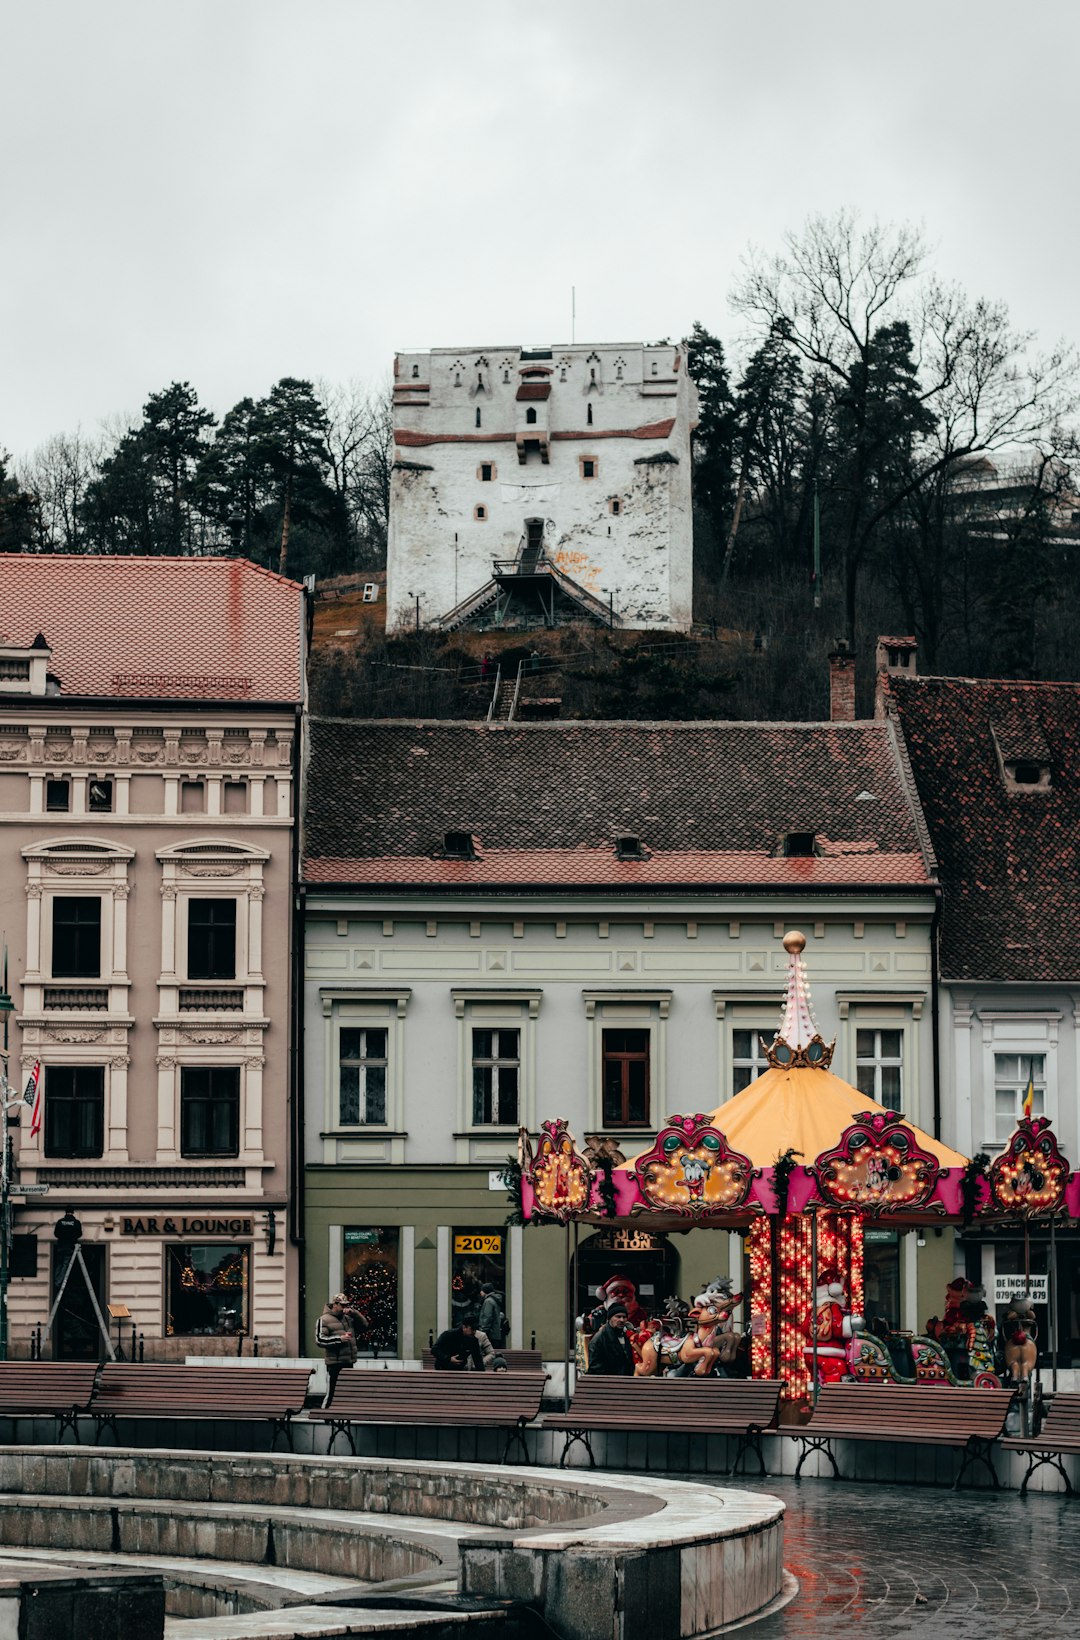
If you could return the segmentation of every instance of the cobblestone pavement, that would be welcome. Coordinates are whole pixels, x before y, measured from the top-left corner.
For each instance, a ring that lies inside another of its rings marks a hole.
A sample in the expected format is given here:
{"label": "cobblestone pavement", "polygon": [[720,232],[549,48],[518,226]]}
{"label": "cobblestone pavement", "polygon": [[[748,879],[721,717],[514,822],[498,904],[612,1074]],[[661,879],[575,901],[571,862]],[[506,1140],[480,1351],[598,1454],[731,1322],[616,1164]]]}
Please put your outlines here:
{"label": "cobblestone pavement", "polygon": [[820,1640],[831,1636],[948,1638],[958,1640],[983,1640],[1008,1633],[1029,1637],[1075,1633],[1080,1626],[1080,1499],[1050,1494],[990,1493],[790,1479],[778,1476],[749,1486],[781,1497],[786,1504],[784,1565],[799,1579],[799,1593],[784,1610],[746,1628],[747,1640]]}

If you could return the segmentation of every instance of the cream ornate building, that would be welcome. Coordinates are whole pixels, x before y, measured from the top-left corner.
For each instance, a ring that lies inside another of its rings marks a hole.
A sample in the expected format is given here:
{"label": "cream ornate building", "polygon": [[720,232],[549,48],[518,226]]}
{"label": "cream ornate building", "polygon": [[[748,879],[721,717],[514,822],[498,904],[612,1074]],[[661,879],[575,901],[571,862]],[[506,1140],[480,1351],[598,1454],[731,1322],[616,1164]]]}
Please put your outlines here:
{"label": "cream ornate building", "polygon": [[[289,1213],[290,903],[306,620],[303,588],[241,561],[7,556],[0,559],[0,812],[5,860],[0,892],[15,1006],[8,1075],[20,1088],[40,1060],[45,1120],[35,1136],[26,1112],[17,1134],[18,1184],[48,1187],[48,1195],[17,1198],[10,1311],[13,1354],[24,1354],[49,1312],[62,1267],[51,1226],[71,1206],[83,1224],[85,1262],[101,1303],[126,1306],[125,1349],[134,1325],[149,1359],[237,1351],[243,1336],[259,1336],[261,1353],[280,1353],[294,1345],[297,1256]],[[88,1296],[73,1277],[45,1353],[96,1355],[99,1341]]]}

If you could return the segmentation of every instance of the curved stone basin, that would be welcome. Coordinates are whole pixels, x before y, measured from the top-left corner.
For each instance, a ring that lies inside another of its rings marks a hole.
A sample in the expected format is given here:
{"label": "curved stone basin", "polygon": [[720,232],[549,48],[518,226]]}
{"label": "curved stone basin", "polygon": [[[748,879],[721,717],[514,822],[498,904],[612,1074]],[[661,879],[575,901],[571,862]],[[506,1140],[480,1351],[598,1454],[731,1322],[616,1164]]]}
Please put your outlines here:
{"label": "curved stone basin", "polygon": [[[0,1544],[49,1548],[54,1554],[164,1557],[268,1567],[359,1583],[420,1590],[457,1578],[461,1593],[488,1602],[527,1601],[566,1639],[703,1636],[768,1606],[782,1591],[783,1504],[776,1498],[697,1484],[608,1474],[582,1478],[579,1472],[364,1459],[151,1450],[0,1447]],[[263,1583],[253,1603],[310,1609],[311,1597]],[[221,1616],[215,1633],[257,1635],[258,1618]],[[343,1612],[329,1589],[320,1613]],[[359,1621],[335,1632],[371,1633],[371,1624]]]}

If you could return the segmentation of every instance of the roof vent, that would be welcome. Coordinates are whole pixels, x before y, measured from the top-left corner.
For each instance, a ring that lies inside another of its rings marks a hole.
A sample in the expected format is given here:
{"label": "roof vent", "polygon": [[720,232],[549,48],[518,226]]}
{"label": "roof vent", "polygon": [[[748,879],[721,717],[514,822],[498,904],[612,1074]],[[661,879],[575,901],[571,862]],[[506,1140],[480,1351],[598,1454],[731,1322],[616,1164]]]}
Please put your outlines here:
{"label": "roof vent", "polygon": [[635,834],[625,834],[617,837],[615,841],[615,852],[617,860],[636,861],[647,860],[650,856],[644,846],[641,837]]}
{"label": "roof vent", "polygon": [[814,857],[817,853],[816,834],[812,832],[800,831],[786,834],[783,841],[783,854],[787,857]]}
{"label": "roof vent", "polygon": [[450,830],[444,833],[441,855],[444,859],[473,860],[477,858],[474,835],[464,830]]}

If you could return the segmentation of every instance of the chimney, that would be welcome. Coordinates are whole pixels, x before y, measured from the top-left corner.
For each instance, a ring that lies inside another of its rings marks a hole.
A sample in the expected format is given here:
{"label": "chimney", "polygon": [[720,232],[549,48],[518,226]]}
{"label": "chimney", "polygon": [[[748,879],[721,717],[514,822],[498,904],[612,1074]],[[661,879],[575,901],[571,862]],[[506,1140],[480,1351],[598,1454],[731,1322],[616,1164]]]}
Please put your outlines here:
{"label": "chimney", "polygon": [[879,718],[885,716],[884,699],[882,684],[883,677],[917,677],[917,639],[913,636],[896,637],[888,636],[879,636],[876,647],[875,666],[875,717]]}
{"label": "chimney", "polygon": [[855,699],[855,663],[846,640],[840,638],[834,651],[829,654],[830,682],[830,721],[852,721],[856,718]]}

